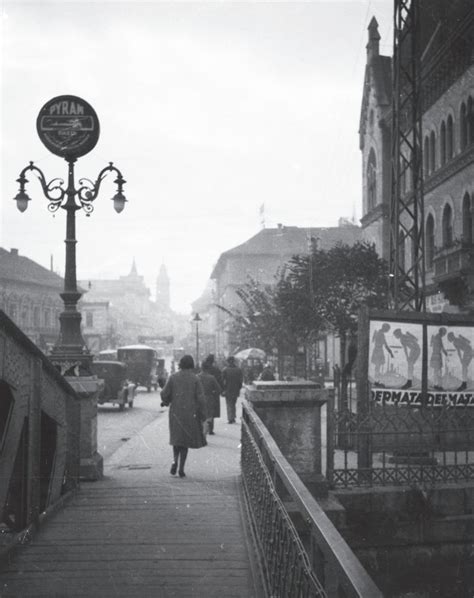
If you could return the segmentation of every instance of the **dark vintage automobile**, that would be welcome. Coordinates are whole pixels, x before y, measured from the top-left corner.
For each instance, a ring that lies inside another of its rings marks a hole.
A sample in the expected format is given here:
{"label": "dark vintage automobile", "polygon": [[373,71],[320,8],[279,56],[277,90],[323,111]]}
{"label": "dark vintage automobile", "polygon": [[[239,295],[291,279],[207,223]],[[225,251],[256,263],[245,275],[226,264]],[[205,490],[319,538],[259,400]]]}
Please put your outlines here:
{"label": "dark vintage automobile", "polygon": [[123,411],[126,405],[132,409],[135,395],[135,385],[128,379],[127,364],[117,361],[94,361],[92,364],[92,372],[104,381],[104,387],[99,393],[98,404],[111,403],[119,405],[119,411]]}
{"label": "dark vintage automobile", "polygon": [[138,344],[121,347],[117,348],[117,356],[118,360],[126,363],[130,381],[134,383],[137,387],[140,386],[146,387],[147,391],[150,392],[152,387],[156,390],[158,386],[157,375],[157,351],[150,346]]}

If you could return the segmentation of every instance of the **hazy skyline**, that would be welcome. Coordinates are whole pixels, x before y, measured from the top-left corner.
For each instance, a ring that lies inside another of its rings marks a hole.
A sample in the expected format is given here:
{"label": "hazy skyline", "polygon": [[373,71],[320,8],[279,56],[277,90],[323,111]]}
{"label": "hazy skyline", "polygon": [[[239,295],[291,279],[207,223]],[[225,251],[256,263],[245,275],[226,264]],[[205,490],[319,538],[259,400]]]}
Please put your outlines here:
{"label": "hazy skyline", "polygon": [[2,178],[1,247],[13,247],[48,268],[53,255],[56,270],[63,274],[64,262],[65,213],[61,210],[51,216],[39,184],[32,175],[27,190],[32,200],[27,211],[20,215],[14,203],[19,172],[32,159],[49,178],[66,178],[66,162],[48,152],[36,134],[36,116],[45,102],[58,94],[80,95],[96,109],[101,125],[101,136],[95,150],[77,161],[77,177],[95,178],[102,167],[112,160],[127,180],[124,191],[129,201],[120,216],[112,209],[113,177],[104,181],[91,218],[77,212],[77,279],[117,278],[129,272],[133,259],[153,293],[161,262],[165,263],[171,278],[172,307],[181,312],[190,312],[190,303],[199,297],[220,254],[257,233],[260,228],[259,208],[264,202],[266,225],[336,226],[340,217],[361,216],[361,159],[357,141],[366,52],[368,22],[375,15],[380,24],[381,53],[391,55],[392,0],[311,2],[31,2],[14,1],[2,3]]}

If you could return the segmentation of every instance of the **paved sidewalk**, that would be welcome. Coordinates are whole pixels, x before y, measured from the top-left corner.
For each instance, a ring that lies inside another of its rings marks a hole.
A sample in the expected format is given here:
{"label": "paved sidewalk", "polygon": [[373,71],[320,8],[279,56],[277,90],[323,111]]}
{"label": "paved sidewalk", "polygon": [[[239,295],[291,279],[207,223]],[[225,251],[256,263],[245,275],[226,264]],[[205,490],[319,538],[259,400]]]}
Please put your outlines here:
{"label": "paved sidewalk", "polygon": [[0,598],[27,597],[43,598],[85,596],[89,597],[192,598],[250,598],[259,596],[254,586],[252,547],[247,535],[240,491],[240,426],[227,424],[224,418],[216,419],[216,435],[208,437],[208,446],[198,450],[189,450],[185,479],[170,476],[171,448],[168,443],[168,413],[149,425],[111,456],[106,465],[106,478],[99,482],[82,484],[81,489],[71,501],[45,524],[30,544],[15,554],[10,564],[0,574]]}

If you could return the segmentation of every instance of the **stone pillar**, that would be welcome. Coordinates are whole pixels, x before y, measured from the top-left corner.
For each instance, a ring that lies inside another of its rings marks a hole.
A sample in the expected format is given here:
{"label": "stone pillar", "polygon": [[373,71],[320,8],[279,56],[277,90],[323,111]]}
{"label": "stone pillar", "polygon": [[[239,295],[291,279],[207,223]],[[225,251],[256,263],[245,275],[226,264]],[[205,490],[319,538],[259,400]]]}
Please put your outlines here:
{"label": "stone pillar", "polygon": [[247,389],[246,396],[257,414],[262,420],[284,456],[314,496],[327,496],[328,489],[326,480],[322,474],[322,462],[321,407],[327,402],[329,390],[320,389],[318,384],[310,381],[290,382],[277,381],[273,382],[257,381]]}
{"label": "stone pillar", "polygon": [[98,453],[97,434],[97,405],[98,393],[104,382],[95,376],[68,376],[66,379],[76,392],[80,399],[80,423],[81,427],[80,432],[80,470],[79,472],[81,481],[97,481],[103,477],[103,457]]}

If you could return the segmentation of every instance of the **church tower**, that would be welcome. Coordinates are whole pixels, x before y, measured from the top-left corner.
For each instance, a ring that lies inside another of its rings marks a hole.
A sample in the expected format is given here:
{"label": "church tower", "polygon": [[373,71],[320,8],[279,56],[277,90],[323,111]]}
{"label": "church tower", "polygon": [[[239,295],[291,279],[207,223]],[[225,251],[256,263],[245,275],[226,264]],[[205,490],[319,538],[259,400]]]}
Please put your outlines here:
{"label": "church tower", "polygon": [[157,278],[156,287],[156,301],[157,307],[163,309],[170,310],[170,280],[166,268],[166,267],[163,263],[160,268],[159,274]]}
{"label": "church tower", "polygon": [[380,36],[376,19],[372,18],[368,27],[367,59],[360,119],[359,136],[360,147],[362,155],[363,181],[362,195],[363,199],[361,223],[365,240],[375,244],[380,257],[389,258],[390,220],[391,132],[391,105],[392,95],[391,70],[391,57],[379,55]]}

